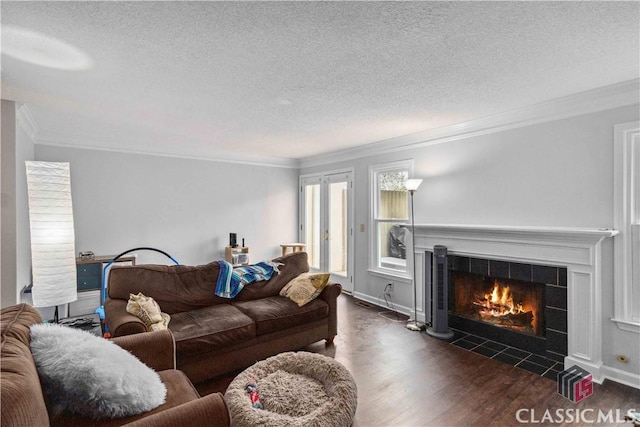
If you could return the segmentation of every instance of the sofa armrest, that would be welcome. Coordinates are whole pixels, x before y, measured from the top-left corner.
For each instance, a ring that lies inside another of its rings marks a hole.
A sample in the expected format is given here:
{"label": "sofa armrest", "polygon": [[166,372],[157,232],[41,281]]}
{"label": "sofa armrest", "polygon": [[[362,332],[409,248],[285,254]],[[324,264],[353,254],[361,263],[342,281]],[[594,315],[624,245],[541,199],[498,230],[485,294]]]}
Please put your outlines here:
{"label": "sofa armrest", "polygon": [[159,371],[176,368],[175,351],[175,341],[173,335],[169,329],[112,338],[112,341],[135,356],[152,369]]}
{"label": "sofa armrest", "polygon": [[328,327],[329,335],[326,340],[330,343],[337,334],[337,299],[340,295],[342,291],[342,286],[338,283],[330,282],[323,290],[319,296],[319,298],[323,300],[328,304],[329,308]]}
{"label": "sofa armrest", "polygon": [[327,302],[336,301],[338,296],[342,293],[342,287],[339,283],[333,282],[329,282],[320,294],[319,297]]}
{"label": "sofa armrest", "polygon": [[107,298],[104,303],[105,317],[105,322],[109,330],[111,337],[115,337],[140,333],[147,332],[147,328],[143,321],[126,311],[127,300]]}
{"label": "sofa armrest", "polygon": [[197,426],[227,427],[231,424],[228,408],[221,393],[213,393],[204,397],[183,404],[135,421],[125,425],[128,427],[182,427],[186,425]]}

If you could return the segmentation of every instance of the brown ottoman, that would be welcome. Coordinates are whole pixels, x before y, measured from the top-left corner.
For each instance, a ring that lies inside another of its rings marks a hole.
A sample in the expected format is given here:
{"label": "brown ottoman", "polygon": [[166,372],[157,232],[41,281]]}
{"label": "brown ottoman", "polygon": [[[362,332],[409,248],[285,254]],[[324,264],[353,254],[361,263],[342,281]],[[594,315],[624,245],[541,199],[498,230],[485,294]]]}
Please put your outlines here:
{"label": "brown ottoman", "polygon": [[[329,427],[350,426],[356,411],[357,401],[357,389],[353,377],[345,367],[333,359],[319,354],[304,352],[285,352],[256,363],[238,375],[229,386],[225,394],[225,400],[229,408],[233,425],[237,427],[275,426],[280,427],[324,426]],[[257,385],[257,390],[263,409],[253,408],[247,386],[252,383]]]}

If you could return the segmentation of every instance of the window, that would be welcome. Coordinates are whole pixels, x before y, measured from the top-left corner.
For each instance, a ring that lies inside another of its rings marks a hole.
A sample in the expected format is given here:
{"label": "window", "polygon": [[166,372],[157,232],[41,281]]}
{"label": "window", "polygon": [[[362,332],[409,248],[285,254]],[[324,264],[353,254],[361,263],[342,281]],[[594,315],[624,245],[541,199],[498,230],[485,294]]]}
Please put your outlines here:
{"label": "window", "polygon": [[614,226],[619,232],[615,239],[615,287],[614,320],[620,329],[640,333],[640,122],[631,122],[615,126],[614,149]]}
{"label": "window", "polygon": [[409,223],[409,208],[408,193],[405,187],[405,183],[409,176],[411,167],[411,161],[404,161],[370,167],[371,198],[372,202],[371,211],[371,256],[370,267],[374,270],[403,275],[407,269],[406,260],[409,231],[399,225]]}

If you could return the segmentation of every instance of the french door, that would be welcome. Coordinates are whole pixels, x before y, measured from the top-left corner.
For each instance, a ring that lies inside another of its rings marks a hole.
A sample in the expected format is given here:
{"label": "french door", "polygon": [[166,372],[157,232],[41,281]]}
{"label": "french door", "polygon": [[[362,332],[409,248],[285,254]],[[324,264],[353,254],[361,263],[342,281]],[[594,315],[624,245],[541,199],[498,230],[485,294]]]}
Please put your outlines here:
{"label": "french door", "polygon": [[313,175],[305,175],[300,178],[300,241],[305,242],[311,270],[328,272],[332,275],[330,280],[341,284],[345,292],[352,293],[354,289],[353,264],[354,231],[353,226],[353,170],[344,171]]}

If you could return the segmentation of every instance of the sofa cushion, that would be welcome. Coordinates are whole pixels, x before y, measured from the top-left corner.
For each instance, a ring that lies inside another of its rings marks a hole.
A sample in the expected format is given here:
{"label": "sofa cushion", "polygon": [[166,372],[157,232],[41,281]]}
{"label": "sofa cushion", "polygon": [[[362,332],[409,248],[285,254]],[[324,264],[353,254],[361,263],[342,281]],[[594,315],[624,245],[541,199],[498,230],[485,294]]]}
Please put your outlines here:
{"label": "sofa cushion", "polygon": [[176,352],[178,356],[188,356],[198,353],[210,351],[217,348],[235,344],[255,338],[256,332],[255,324],[253,320],[235,307],[228,304],[220,304],[212,306],[174,314],[168,328],[173,332],[176,343]]}
{"label": "sofa cushion", "polygon": [[278,267],[279,273],[273,275],[270,280],[263,282],[258,282],[245,286],[241,292],[231,302],[254,300],[278,295],[281,289],[291,280],[301,274],[309,271],[307,252],[296,252],[271,260],[275,263],[283,264]]}
{"label": "sofa cushion", "polygon": [[5,426],[45,426],[49,425],[49,418],[37,370],[30,349],[30,325],[43,322],[37,310],[25,304],[19,304],[1,309],[0,320],[1,335],[0,374],[1,383],[0,398],[3,407],[0,413],[0,425]]}
{"label": "sofa cushion", "polygon": [[115,266],[111,268],[108,280],[108,297],[128,301],[130,294],[141,292],[145,295],[151,297],[159,304],[163,311],[171,315],[176,313],[222,303],[227,303],[228,301],[215,295],[215,288],[219,273],[219,262],[214,262],[198,266],[174,265],[170,266],[160,265]]}
{"label": "sofa cushion", "polygon": [[312,300],[318,297],[327,284],[330,276],[330,273],[303,273],[286,284],[280,292],[280,295],[287,297],[298,304],[299,306],[303,306]]}
{"label": "sofa cushion", "polygon": [[316,299],[301,307],[287,297],[279,296],[274,296],[252,301],[245,301],[232,304],[249,317],[255,321],[257,335],[264,335],[273,332],[286,329],[292,326],[313,322],[328,317],[329,309],[328,305],[324,300]]}

